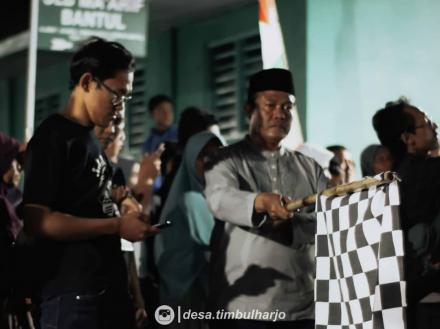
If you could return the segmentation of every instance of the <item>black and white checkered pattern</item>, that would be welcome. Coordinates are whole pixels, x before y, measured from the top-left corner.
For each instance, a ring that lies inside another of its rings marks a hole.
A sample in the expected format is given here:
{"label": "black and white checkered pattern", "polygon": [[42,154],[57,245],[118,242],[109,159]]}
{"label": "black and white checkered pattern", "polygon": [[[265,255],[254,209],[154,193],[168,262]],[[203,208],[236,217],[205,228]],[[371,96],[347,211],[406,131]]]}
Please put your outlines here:
{"label": "black and white checkered pattern", "polygon": [[405,290],[406,286],[403,273],[403,236],[400,225],[399,212],[400,204],[397,181],[392,183],[342,196],[327,197],[320,195],[317,201],[316,267],[315,296],[316,329],[401,329],[406,328],[405,312],[406,304]]}

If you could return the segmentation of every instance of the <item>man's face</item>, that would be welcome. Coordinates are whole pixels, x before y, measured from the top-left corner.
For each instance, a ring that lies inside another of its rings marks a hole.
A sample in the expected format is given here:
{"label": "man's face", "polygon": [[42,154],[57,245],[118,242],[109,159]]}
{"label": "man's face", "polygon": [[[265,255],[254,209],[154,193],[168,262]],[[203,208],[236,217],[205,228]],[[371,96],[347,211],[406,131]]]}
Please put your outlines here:
{"label": "man's face", "polygon": [[8,171],[4,174],[2,178],[4,183],[9,187],[18,187],[19,181],[20,183],[21,173],[21,167],[15,159],[12,162],[10,167]]}
{"label": "man's face", "polygon": [[344,150],[338,150],[333,152],[335,155],[339,160],[341,164],[340,183],[338,184],[345,184],[353,181],[355,168],[354,162],[353,162],[351,153],[347,150],[346,149]]}
{"label": "man's face", "polygon": [[95,134],[103,149],[106,149],[108,145],[114,141],[116,136],[124,129],[124,123],[125,115],[124,111],[119,111],[117,119],[112,120],[107,127],[95,126],[94,129]]}
{"label": "man's face", "polygon": [[112,123],[111,121],[110,124],[106,127],[95,126],[94,130],[97,138],[103,148],[105,149],[114,139],[116,128]]}
{"label": "man's face", "polygon": [[125,100],[131,95],[134,75],[133,72],[125,71],[118,71],[114,77],[101,81],[94,79],[91,82],[91,87],[90,91],[85,98],[86,105],[89,116],[92,122],[97,126],[105,128],[108,127],[112,120],[117,120],[120,115],[120,112],[125,109]]}
{"label": "man's face", "polygon": [[109,143],[105,150],[105,152],[109,158],[118,157],[124,145],[125,139],[125,135],[124,131],[119,131],[119,132],[111,143]]}
{"label": "man's face", "polygon": [[174,117],[173,112],[173,107],[171,103],[167,101],[163,101],[156,106],[151,113],[153,121],[154,121],[156,128],[163,130],[166,129],[172,125]]}
{"label": "man's face", "polygon": [[438,146],[437,131],[437,124],[430,120],[428,116],[423,112],[414,107],[408,107],[404,110],[408,113],[414,118],[415,124],[415,128],[414,133],[408,133],[407,144],[408,150],[410,153],[427,155],[430,151],[435,150]]}
{"label": "man's face", "polygon": [[381,148],[377,153],[375,156],[373,163],[373,169],[375,174],[377,174],[388,171],[392,170],[394,161],[391,154],[387,148]]}
{"label": "man's face", "polygon": [[255,109],[252,110],[250,121],[250,125],[251,135],[258,135],[265,143],[279,143],[282,139],[286,137],[289,132],[291,126],[294,97],[286,92],[270,90],[256,93],[255,105]]}

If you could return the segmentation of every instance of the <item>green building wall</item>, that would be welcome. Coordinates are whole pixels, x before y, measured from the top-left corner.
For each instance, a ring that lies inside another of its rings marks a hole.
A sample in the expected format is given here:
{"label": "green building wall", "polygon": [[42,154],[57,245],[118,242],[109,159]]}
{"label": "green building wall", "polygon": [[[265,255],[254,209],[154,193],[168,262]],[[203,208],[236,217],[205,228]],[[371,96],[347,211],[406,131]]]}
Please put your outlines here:
{"label": "green building wall", "polygon": [[[336,143],[343,144],[353,151],[356,162],[361,149],[370,143],[378,142],[370,123],[373,113],[387,102],[405,94],[417,105],[426,110],[439,122],[440,110],[435,99],[440,85],[440,21],[438,17],[440,2],[433,0],[308,0],[277,0],[289,64],[294,76],[299,111],[303,129],[309,141],[325,146]],[[212,14],[209,18],[196,19],[167,31],[149,35],[148,58],[138,60],[139,65],[146,67],[145,105],[150,97],[158,93],[167,94],[174,98],[177,112],[192,104],[210,110],[212,98],[209,82],[208,48],[211,43],[258,31],[258,5],[255,3]],[[24,121],[26,52],[22,52],[0,59],[0,130],[23,139]],[[37,98],[58,91],[64,103],[68,95],[68,55],[40,53],[37,84]],[[145,125],[145,135],[152,124],[149,118]],[[146,105],[144,115],[148,118]]]}
{"label": "green building wall", "polygon": [[[138,65],[146,67],[145,105],[151,96],[160,93],[170,95],[175,101],[177,116],[182,109],[193,104],[209,110],[211,106],[211,94],[209,82],[208,47],[212,42],[234,38],[241,35],[258,32],[258,5],[254,4],[242,6],[226,12],[214,13],[211,18],[199,19],[164,32],[149,35],[147,58],[137,60]],[[0,65],[7,68],[0,76],[0,129],[23,140],[24,130],[26,69],[26,52],[22,51],[18,54],[0,59]],[[291,67],[294,73],[300,111],[302,112],[301,118],[305,123],[305,89],[305,0],[293,1],[279,1],[280,11],[280,18],[285,29],[294,31],[290,33],[286,32],[286,46]],[[68,74],[69,54],[58,54],[38,51],[38,70],[36,88],[36,99],[59,93],[61,101],[60,110],[67,99],[69,93],[68,86]],[[145,126],[146,135],[151,125],[151,121],[148,119]],[[144,114],[148,117],[148,112],[146,107]]]}
{"label": "green building wall", "polygon": [[322,145],[343,144],[353,151],[356,163],[362,149],[369,144],[378,142],[371,123],[372,115],[387,102],[404,95],[410,98],[414,104],[425,110],[439,123],[440,117],[440,109],[437,96],[440,88],[440,22],[439,18],[440,2],[435,0],[330,0],[313,0],[307,2],[307,127],[309,139],[313,142]]}

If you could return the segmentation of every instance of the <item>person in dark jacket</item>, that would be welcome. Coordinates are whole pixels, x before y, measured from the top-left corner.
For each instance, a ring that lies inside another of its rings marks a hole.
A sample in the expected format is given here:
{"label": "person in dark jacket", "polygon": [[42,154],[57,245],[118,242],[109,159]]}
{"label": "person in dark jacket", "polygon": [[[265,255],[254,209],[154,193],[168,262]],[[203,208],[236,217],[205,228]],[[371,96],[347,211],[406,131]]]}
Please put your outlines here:
{"label": "person in dark jacket", "polygon": [[400,213],[402,226],[405,237],[405,270],[407,282],[407,292],[409,328],[415,328],[418,317],[416,313],[417,305],[420,300],[432,292],[440,292],[440,204],[439,200],[440,190],[440,158],[431,156],[431,152],[438,147],[437,132],[438,126],[425,113],[402,97],[399,101],[387,103],[385,107],[376,112],[373,118],[373,125],[382,144],[388,148],[394,159],[394,169],[400,177],[401,209]]}

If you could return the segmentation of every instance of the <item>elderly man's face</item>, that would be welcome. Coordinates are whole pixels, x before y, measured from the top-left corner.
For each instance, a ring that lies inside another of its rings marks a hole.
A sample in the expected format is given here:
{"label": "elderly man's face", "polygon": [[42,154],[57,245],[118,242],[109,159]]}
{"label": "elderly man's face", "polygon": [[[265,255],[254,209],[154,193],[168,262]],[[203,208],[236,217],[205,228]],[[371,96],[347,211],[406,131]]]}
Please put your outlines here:
{"label": "elderly man's face", "polygon": [[290,130],[292,118],[292,109],[294,100],[294,96],[286,92],[270,90],[256,93],[255,106],[251,114],[250,123],[251,134],[258,135],[261,139],[267,143],[279,143],[282,139],[286,137]]}

